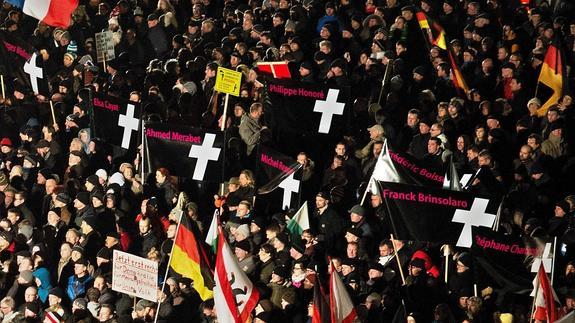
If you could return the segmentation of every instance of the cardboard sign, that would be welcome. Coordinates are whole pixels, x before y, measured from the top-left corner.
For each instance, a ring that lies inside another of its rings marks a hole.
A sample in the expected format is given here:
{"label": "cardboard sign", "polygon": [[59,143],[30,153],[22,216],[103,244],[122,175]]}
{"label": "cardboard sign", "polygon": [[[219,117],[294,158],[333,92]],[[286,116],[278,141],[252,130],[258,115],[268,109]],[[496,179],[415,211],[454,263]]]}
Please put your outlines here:
{"label": "cardboard sign", "polygon": [[115,58],[114,44],[113,37],[113,31],[104,31],[106,32],[95,33],[96,39],[97,62],[101,63],[102,62],[111,60]]}
{"label": "cardboard sign", "polygon": [[216,81],[214,89],[219,92],[230,94],[235,96],[239,96],[241,84],[242,73],[226,68],[218,67]]}
{"label": "cardboard sign", "polygon": [[156,262],[121,251],[113,250],[113,257],[112,280],[112,290],[155,302],[157,301],[158,277],[158,265]]}

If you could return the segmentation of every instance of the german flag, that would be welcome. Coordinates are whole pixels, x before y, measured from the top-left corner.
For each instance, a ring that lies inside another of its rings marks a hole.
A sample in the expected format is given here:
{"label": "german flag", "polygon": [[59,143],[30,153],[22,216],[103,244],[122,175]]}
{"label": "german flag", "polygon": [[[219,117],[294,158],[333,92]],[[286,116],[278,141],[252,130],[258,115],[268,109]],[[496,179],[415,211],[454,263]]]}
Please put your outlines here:
{"label": "german flag", "polygon": [[174,271],[185,277],[192,279],[194,283],[194,287],[204,301],[213,297],[213,278],[209,270],[207,263],[207,258],[202,245],[196,237],[200,237],[197,225],[184,214],[181,218],[176,235],[172,253],[169,264]]}
{"label": "german flag", "polygon": [[[447,46],[446,37],[445,31],[441,28],[437,31],[439,32],[438,36],[434,39],[432,43],[440,48],[444,50],[447,50]],[[436,24],[434,24],[434,26],[439,26]]]}
{"label": "german flag", "polygon": [[423,12],[417,12],[416,15],[417,19],[421,29],[430,29],[430,26],[428,20],[426,16]]}
{"label": "german flag", "polygon": [[455,61],[451,52],[452,51],[448,51],[449,60],[452,68],[452,81],[455,87],[458,91],[462,91],[466,94],[470,91]]}
{"label": "german flag", "polygon": [[560,51],[555,45],[550,45],[547,50],[538,80],[538,88],[540,83],[551,89],[553,93],[537,111],[540,117],[544,116],[551,105],[556,104],[562,95],[563,85],[563,66]]}

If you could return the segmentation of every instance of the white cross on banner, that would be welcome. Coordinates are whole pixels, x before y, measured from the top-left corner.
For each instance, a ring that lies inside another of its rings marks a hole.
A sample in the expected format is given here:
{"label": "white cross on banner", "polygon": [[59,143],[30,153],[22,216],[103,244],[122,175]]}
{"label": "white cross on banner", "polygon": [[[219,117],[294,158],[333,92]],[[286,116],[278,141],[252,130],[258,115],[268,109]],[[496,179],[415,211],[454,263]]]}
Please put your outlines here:
{"label": "white cross on banner", "polygon": [[542,254],[540,257],[535,257],[531,267],[531,272],[533,273],[537,273],[541,264],[542,262],[546,273],[551,273],[552,267],[553,256],[550,251],[551,251],[551,248],[552,244],[550,243],[546,243]]}
{"label": "white cross on banner", "polygon": [[328,134],[330,130],[332,121],[333,115],[343,115],[345,104],[337,101],[340,89],[329,89],[328,94],[326,100],[316,100],[313,111],[316,112],[322,113],[322,114],[318,131],[320,133]]}
{"label": "white cross on banner", "polygon": [[294,176],[295,172],[294,172],[284,179],[278,186],[282,188],[284,190],[283,194],[282,207],[284,209],[289,209],[291,205],[291,201],[292,193],[298,193],[299,191],[300,185],[300,181],[295,179],[294,180]]}
{"label": "white cross on banner", "polygon": [[482,226],[491,228],[496,217],[494,214],[485,213],[489,202],[489,200],[481,198],[474,198],[470,211],[459,209],[457,209],[452,219],[452,222],[463,223],[464,225],[463,229],[455,246],[470,248],[472,245],[473,236],[472,235],[472,227],[475,226],[477,227]]}
{"label": "white cross on banner", "polygon": [[39,91],[38,79],[43,79],[43,69],[37,66],[36,65],[37,54],[33,52],[32,58],[31,56],[30,60],[25,63],[23,68],[26,73],[29,74],[31,84],[33,92],[38,95]]}
{"label": "white cross on banner", "polygon": [[130,145],[131,137],[133,131],[138,131],[140,123],[138,119],[134,117],[135,108],[133,104],[128,104],[126,110],[126,115],[120,114],[119,113],[118,126],[124,127],[122,140],[121,147],[125,149],[129,149]]}
{"label": "white cross on banner", "polygon": [[215,141],[216,135],[211,133],[206,133],[203,140],[202,145],[192,145],[189,153],[189,157],[197,159],[192,179],[202,181],[204,177],[209,160],[218,161],[221,149],[213,147]]}

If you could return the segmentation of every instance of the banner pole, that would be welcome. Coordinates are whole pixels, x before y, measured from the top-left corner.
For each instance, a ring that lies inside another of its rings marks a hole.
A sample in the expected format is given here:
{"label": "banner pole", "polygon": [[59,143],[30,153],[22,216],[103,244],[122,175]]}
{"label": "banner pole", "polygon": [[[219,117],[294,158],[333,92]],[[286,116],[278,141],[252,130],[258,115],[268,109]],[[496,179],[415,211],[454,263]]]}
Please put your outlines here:
{"label": "banner pole", "polygon": [[107,73],[106,55],[106,51],[104,51],[103,54],[103,61],[104,73]]}
{"label": "banner pole", "polygon": [[551,271],[551,286],[553,286],[554,279],[555,263],[556,254],[557,242],[557,236],[554,237],[553,252],[552,262]]}
{"label": "banner pole", "polygon": [[229,100],[229,95],[230,94],[226,93],[224,107],[222,118],[222,122],[220,128],[221,131],[225,131],[226,119],[227,112]]}
{"label": "banner pole", "polygon": [[53,119],[53,123],[56,124],[57,124],[53,102],[52,100],[49,100],[50,105],[51,113]]}
{"label": "banner pole", "polygon": [[5,86],[4,80],[4,76],[2,75],[0,75],[1,87],[3,102],[4,107],[6,104]]}
{"label": "banner pole", "polygon": [[402,285],[405,285],[406,283],[402,267],[402,265],[399,258],[398,251],[399,250],[396,250],[395,240],[393,234],[390,235],[392,243],[392,244],[394,248],[395,257],[397,261],[400,274],[402,281]]}
{"label": "banner pole", "polygon": [[448,283],[448,279],[449,263],[450,250],[449,245],[447,245],[443,248],[443,252],[445,259],[445,277],[444,279],[446,284]]}
{"label": "banner pole", "polygon": [[141,142],[142,148],[140,153],[139,151],[139,153],[141,160],[140,164],[141,170],[141,177],[142,185],[144,184],[145,180],[145,156],[144,152],[146,148],[145,145],[145,124],[143,119],[141,119],[142,137],[142,144]]}
{"label": "banner pole", "polygon": [[[168,261],[162,284],[162,290],[164,289],[166,282],[169,273],[171,260],[179,231],[180,226],[182,221],[181,217],[187,216],[186,214],[182,212],[182,214],[178,222],[177,226],[176,231],[168,260]],[[157,323],[159,315],[160,303],[159,299],[158,302],[154,320],[154,323]]]}
{"label": "banner pole", "polygon": [[362,204],[364,203],[369,189],[372,184],[373,179],[373,175],[372,175],[369,180],[367,185],[364,191],[362,198],[360,202],[360,205],[364,205]]}

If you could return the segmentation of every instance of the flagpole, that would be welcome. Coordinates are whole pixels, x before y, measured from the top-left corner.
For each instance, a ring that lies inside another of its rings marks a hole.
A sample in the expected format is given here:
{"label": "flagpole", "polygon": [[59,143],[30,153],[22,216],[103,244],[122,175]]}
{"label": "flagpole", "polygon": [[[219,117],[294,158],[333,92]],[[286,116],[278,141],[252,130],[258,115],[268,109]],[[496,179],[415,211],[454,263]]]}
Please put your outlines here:
{"label": "flagpole", "polygon": [[[182,221],[181,217],[186,216],[188,216],[186,214],[182,213],[177,225],[176,231],[171,249],[164,277],[162,284],[162,290],[164,289],[169,272],[171,260],[179,231],[180,226]],[[157,323],[158,317],[159,315],[160,303],[158,299],[157,306],[154,321],[154,323]]]}
{"label": "flagpole", "polygon": [[396,251],[395,240],[393,234],[390,235],[392,243],[392,244],[394,248],[395,257],[397,261],[401,278],[402,280],[402,285],[405,285],[406,283],[403,271],[401,262],[399,258],[398,251],[397,249]]}
{"label": "flagpole", "polygon": [[540,285],[539,280],[538,273],[536,273],[536,283],[534,289],[534,295],[531,312],[529,319],[529,322],[532,322],[536,307],[536,301],[538,296],[538,292],[539,286]]}
{"label": "flagpole", "polygon": [[553,286],[554,279],[555,263],[557,243],[557,236],[554,237],[553,252],[552,262],[551,271],[551,286]]}

